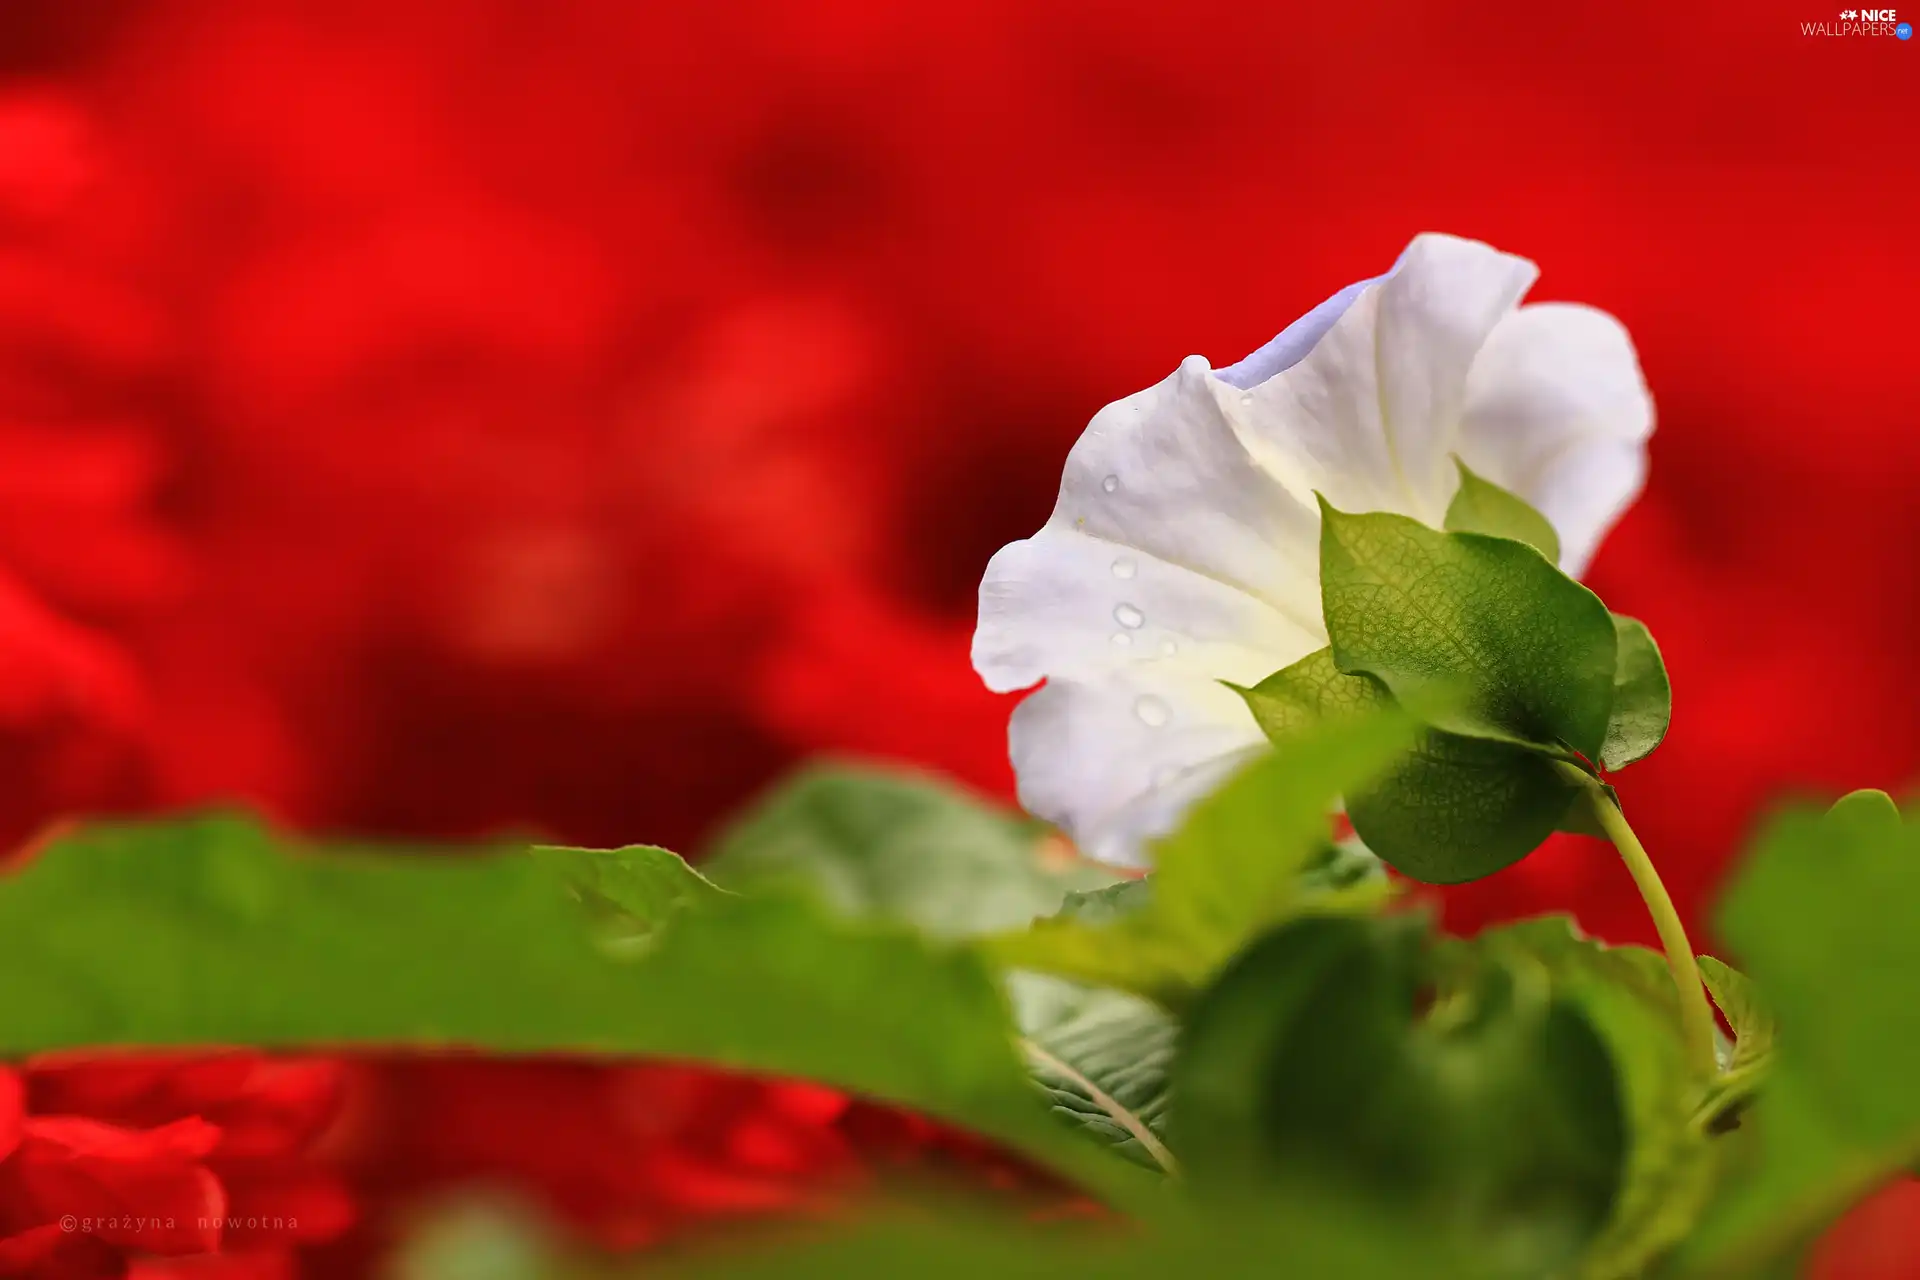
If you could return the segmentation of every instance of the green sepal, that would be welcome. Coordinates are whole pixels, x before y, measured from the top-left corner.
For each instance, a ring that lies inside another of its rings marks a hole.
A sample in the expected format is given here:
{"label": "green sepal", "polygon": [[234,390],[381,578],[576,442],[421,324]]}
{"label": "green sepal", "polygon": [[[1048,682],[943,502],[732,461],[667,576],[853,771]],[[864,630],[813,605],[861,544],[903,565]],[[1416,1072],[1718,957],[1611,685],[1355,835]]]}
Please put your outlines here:
{"label": "green sepal", "polygon": [[1558,535],[1547,518],[1518,496],[1473,472],[1456,455],[1454,459],[1461,481],[1444,517],[1443,528],[1449,532],[1470,532],[1513,539],[1534,547],[1550,562],[1559,563],[1560,549]]}
{"label": "green sepal", "polygon": [[1352,514],[1339,511],[1321,498],[1321,581],[1323,609],[1335,666],[1343,673],[1372,675],[1403,702],[1436,685],[1462,691],[1464,703],[1431,723],[1446,732],[1516,745],[1569,763],[1599,758],[1612,705],[1617,641],[1610,613],[1593,593],[1558,570],[1533,547],[1504,537],[1435,531],[1410,518],[1386,513]]}
{"label": "green sepal", "polygon": [[1648,629],[1639,620],[1613,613],[1617,651],[1612,700],[1604,743],[1598,758],[1608,770],[1618,770],[1651,754],[1665,737],[1671,718],[1671,687],[1662,656]]}

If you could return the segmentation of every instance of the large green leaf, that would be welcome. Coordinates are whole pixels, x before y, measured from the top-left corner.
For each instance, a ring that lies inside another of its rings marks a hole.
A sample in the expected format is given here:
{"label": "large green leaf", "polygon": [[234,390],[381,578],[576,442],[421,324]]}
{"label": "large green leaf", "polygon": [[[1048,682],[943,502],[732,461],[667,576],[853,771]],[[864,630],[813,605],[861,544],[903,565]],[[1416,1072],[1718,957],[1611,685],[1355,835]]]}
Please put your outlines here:
{"label": "large green leaf", "polygon": [[1597,597],[1523,542],[1478,533],[1441,533],[1408,518],[1387,513],[1353,514],[1338,511],[1322,499],[1321,558],[1323,609],[1336,667],[1347,674],[1365,673],[1379,679],[1403,702],[1434,685],[1465,690],[1465,705],[1435,720],[1436,727],[1467,736],[1519,744],[1562,759],[1598,759],[1606,735],[1616,662],[1616,639],[1611,616]]}
{"label": "large green leaf", "polygon": [[891,1203],[879,1220],[856,1225],[761,1227],[703,1249],[684,1247],[623,1261],[569,1256],[564,1235],[525,1205],[475,1198],[449,1203],[426,1217],[396,1253],[394,1280],[616,1280],[620,1277],[790,1278],[819,1277],[823,1280],[974,1280],[981,1276],[1001,1280],[1157,1280],[1188,1274],[1224,1280],[1262,1280],[1282,1276],[1359,1280],[1484,1280],[1485,1272],[1410,1225],[1325,1196],[1311,1194],[1268,1205],[1257,1217],[1230,1218],[1198,1213],[1146,1229],[1109,1223],[1039,1225],[987,1212],[982,1204],[920,1199]]}
{"label": "large green leaf", "polygon": [[1616,633],[1617,658],[1611,707],[1600,758],[1607,769],[1619,769],[1646,757],[1660,744],[1668,730],[1671,712],[1671,687],[1661,654],[1646,626],[1635,619],[1616,614],[1611,616]]}
{"label": "large green leaf", "polygon": [[1560,561],[1560,546],[1556,531],[1544,516],[1518,496],[1477,475],[1456,457],[1455,461],[1460,477],[1460,483],[1444,517],[1443,528],[1449,532],[1470,532],[1514,539],[1536,548],[1551,564]]}
{"label": "large green leaf", "polygon": [[[720,1280],[902,1280],[979,1280],[1158,1280],[1187,1275],[1216,1280],[1272,1280],[1275,1276],[1351,1280],[1485,1280],[1488,1272],[1404,1222],[1322,1196],[1308,1194],[1267,1205],[1260,1214],[1221,1220],[1201,1216],[1175,1230],[1042,1231],[1032,1226],[950,1212],[941,1220],[897,1224],[799,1248],[736,1249],[705,1258],[693,1256],[664,1274]],[[601,1272],[560,1272],[580,1280],[613,1278]],[[643,1274],[661,1274],[656,1263]]]}
{"label": "large green leaf", "polygon": [[1441,1241],[1477,1247],[1489,1274],[1537,1275],[1567,1264],[1606,1221],[1626,1152],[1621,1102],[1607,1048],[1579,1007],[1494,952],[1454,953],[1440,1000],[1421,1015],[1419,993],[1437,976],[1419,920],[1312,918],[1285,925],[1243,952],[1195,1004],[1175,1065],[1172,1132],[1197,1192],[1239,1202],[1263,1186],[1280,1197],[1310,1186],[1349,1193],[1423,1224]]}
{"label": "large green leaf", "polygon": [[1324,908],[1331,893],[1307,888],[1302,873],[1322,857],[1331,839],[1330,814],[1339,796],[1363,785],[1405,749],[1415,730],[1411,718],[1393,707],[1371,715],[1317,726],[1251,763],[1193,809],[1181,827],[1155,847],[1155,873],[1146,889],[1126,890],[1128,909],[1094,921],[1083,909],[1036,922],[1031,929],[991,940],[992,951],[1004,963],[1136,992],[1176,1010],[1245,942],[1269,925],[1307,907]]}
{"label": "large green leaf", "polygon": [[1550,915],[1484,931],[1470,945],[1514,962],[1528,959],[1544,968],[1556,996],[1576,1004],[1605,1041],[1619,1081],[1628,1123],[1628,1152],[1618,1191],[1604,1227],[1586,1247],[1574,1272],[1582,1280],[1618,1280],[1641,1275],[1649,1264],[1672,1249],[1693,1229],[1713,1191],[1720,1157],[1714,1140],[1697,1122],[1698,1091],[1688,1058],[1675,989],[1662,956],[1638,946],[1610,947],[1582,936],[1570,918]]}
{"label": "large green leaf", "polygon": [[[1019,1056],[1003,993],[977,956],[897,926],[832,918],[799,901],[711,895],[698,911],[681,910],[636,959],[599,943],[552,861],[517,852],[445,858],[335,850],[321,857],[285,850],[251,821],[220,817],[164,825],[95,827],[57,843],[0,885],[0,1053],[19,1054],[102,1045],[469,1046],[504,1052],[644,1055],[703,1061],[749,1071],[808,1078],[938,1116],[1012,1144],[1068,1173],[1125,1195],[1124,1164],[1103,1157],[1046,1116]],[[642,873],[607,882],[649,882]]]}
{"label": "large green leaf", "polygon": [[800,889],[851,915],[907,921],[935,935],[957,937],[1013,927],[1057,910],[1067,892],[1093,889],[1113,882],[1113,872],[1079,859],[1044,826],[960,788],[911,770],[844,764],[809,765],[782,784],[724,830],[700,863],[717,884],[743,892]]}
{"label": "large green leaf", "polygon": [[[1550,759],[1510,743],[1422,729],[1412,749],[1395,760],[1372,783],[1347,795],[1347,809],[1356,831],[1368,848],[1404,874],[1427,883],[1453,883],[1480,878],[1513,863],[1537,847],[1567,815],[1575,793]],[[1335,665],[1331,648],[1317,651],[1249,688],[1237,688],[1268,738],[1279,744],[1323,721],[1344,719],[1394,705],[1393,695],[1373,676],[1343,674]]]}
{"label": "large green leaf", "polygon": [[1913,977],[1920,969],[1920,830],[1905,822],[1884,792],[1855,792],[1824,814],[1790,812],[1774,820],[1723,900],[1720,930],[1778,1016],[1782,1033],[1773,1053],[1773,1068],[1749,1114],[1758,1155],[1753,1170],[1724,1197],[1686,1252],[1694,1272],[1739,1276],[1791,1256],[1855,1200],[1920,1157],[1920,1005],[1913,997]]}

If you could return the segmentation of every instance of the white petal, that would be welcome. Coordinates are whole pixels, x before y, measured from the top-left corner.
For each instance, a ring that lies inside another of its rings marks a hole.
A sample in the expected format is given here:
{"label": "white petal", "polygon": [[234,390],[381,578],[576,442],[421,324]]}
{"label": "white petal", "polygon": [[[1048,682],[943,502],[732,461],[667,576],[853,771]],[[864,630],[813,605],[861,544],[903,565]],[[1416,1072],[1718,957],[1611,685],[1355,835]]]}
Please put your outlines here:
{"label": "white petal", "polygon": [[1233,421],[1242,396],[1218,380],[1202,357],[1189,357],[1175,373],[1152,388],[1102,408],[1067,457],[1059,499],[1046,528],[1077,533],[1147,555],[1241,589],[1309,627],[1316,626],[1320,611],[1317,571],[1318,516],[1311,500],[1294,497],[1250,458]]}
{"label": "white petal", "polygon": [[1270,605],[1224,582],[1076,531],[1047,526],[1030,539],[1008,545],[992,558],[981,585],[979,622],[972,648],[973,666],[996,693],[1027,688],[1048,677],[1094,678],[1124,667],[1175,661],[1212,677],[1252,684],[1294,658],[1306,655],[1324,643],[1324,631],[1287,618]]}
{"label": "white petal", "polygon": [[1596,309],[1575,304],[1545,303],[1520,308],[1493,330],[1471,372],[1458,453],[1471,469],[1527,499],[1552,521],[1562,541],[1562,567],[1575,575],[1583,570],[1603,535],[1638,492],[1646,471],[1644,444],[1654,425],[1652,403],[1628,335],[1618,320]]}
{"label": "white petal", "polygon": [[1067,829],[1085,855],[1114,865],[1143,865],[1145,843],[1172,830],[1189,805],[1218,785],[1231,770],[1267,745],[1240,697],[1212,680],[1185,670],[1141,668],[1114,672],[1092,681],[1053,679],[1015,708],[1009,729],[1010,755],[1017,775],[1019,800],[1028,811]]}
{"label": "white petal", "polygon": [[1383,277],[1374,277],[1345,287],[1295,321],[1273,339],[1235,364],[1217,371],[1217,376],[1231,387],[1244,390],[1253,388],[1291,367],[1303,359],[1367,287]]}
{"label": "white petal", "polygon": [[1472,241],[1432,234],[1416,237],[1391,273],[1362,289],[1304,358],[1253,389],[1244,429],[1249,451],[1296,497],[1318,490],[1343,510],[1396,510],[1438,525],[1457,476],[1449,461],[1471,366],[1482,343],[1514,307],[1537,273],[1532,263]]}
{"label": "white petal", "polygon": [[[1457,448],[1457,425],[1467,398],[1470,369],[1495,328],[1511,315],[1539,274],[1534,263],[1479,242],[1441,235],[1421,235],[1409,247],[1398,269],[1381,285],[1378,347],[1381,398],[1390,444],[1408,486],[1420,500],[1450,494],[1458,474],[1449,457]],[[1420,506],[1406,513],[1437,522],[1445,513]]]}

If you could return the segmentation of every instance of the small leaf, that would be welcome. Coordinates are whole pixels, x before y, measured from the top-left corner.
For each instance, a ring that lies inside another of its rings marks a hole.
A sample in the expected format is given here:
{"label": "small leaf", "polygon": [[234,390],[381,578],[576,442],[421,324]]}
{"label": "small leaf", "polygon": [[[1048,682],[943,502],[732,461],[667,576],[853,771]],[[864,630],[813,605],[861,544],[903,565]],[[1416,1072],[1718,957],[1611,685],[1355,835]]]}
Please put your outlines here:
{"label": "small leaf", "polygon": [[[989,942],[990,953],[1002,963],[1121,988],[1177,1009],[1248,937],[1301,909],[1308,895],[1302,876],[1330,843],[1330,815],[1341,793],[1358,787],[1405,749],[1415,730],[1410,718],[1393,708],[1366,716],[1317,726],[1250,764],[1192,809],[1182,827],[1155,846],[1155,873],[1143,888],[1116,889],[1097,900],[1103,908],[1123,904],[1132,909],[1104,920],[1090,919],[1084,899],[1075,912],[1041,920],[1024,932],[997,936]],[[1329,891],[1317,888],[1311,902],[1325,906]]]}
{"label": "small leaf", "polygon": [[650,936],[679,909],[700,906],[728,895],[676,855],[656,846],[634,846],[607,850],[535,845],[531,856],[550,865],[596,914],[618,923],[624,935]]}
{"label": "small leaf", "polygon": [[1607,769],[1619,769],[1646,757],[1661,743],[1668,729],[1671,711],[1671,689],[1663,659],[1648,629],[1640,621],[1614,613],[1612,618],[1616,633],[1617,655],[1611,710],[1600,758]]}
{"label": "small leaf", "polygon": [[1061,917],[1089,924],[1106,924],[1134,915],[1146,909],[1151,899],[1151,875],[1137,880],[1125,880],[1097,889],[1070,892],[1063,900],[1057,914]]}
{"label": "small leaf", "polygon": [[1855,792],[1821,815],[1791,811],[1772,822],[1724,898],[1720,929],[1787,1030],[1774,1048],[1769,1076],[1750,1112],[1758,1156],[1747,1177],[1731,1187],[1689,1247],[1686,1258],[1703,1275],[1741,1275],[1792,1257],[1826,1225],[1878,1184],[1913,1164],[1920,1146],[1920,1007],[1912,997],[1913,974],[1920,973],[1920,930],[1913,925],[1920,896],[1920,830],[1906,822],[1883,792]]}
{"label": "small leaf", "polygon": [[1735,1037],[1732,1053],[1725,1065],[1725,1072],[1737,1073],[1759,1066],[1773,1053],[1776,1031],[1775,1018],[1749,979],[1723,962],[1707,955],[1696,958],[1700,973],[1719,1010],[1725,1017]]}
{"label": "small leaf", "polygon": [[1159,1007],[1117,991],[1077,988],[1054,1003],[1042,1023],[1027,1027],[1027,1046],[1036,1077],[1046,1090],[1054,1111],[1140,1164],[1164,1172],[1173,1172],[1174,1162],[1163,1143],[1169,1069],[1178,1027]]}
{"label": "small leaf", "polygon": [[1092,890],[1113,882],[1113,872],[1081,860],[1044,826],[967,791],[914,771],[845,765],[815,765],[792,776],[725,829],[700,865],[718,885],[744,892],[803,891],[852,916],[906,921],[939,936],[964,937],[1015,927],[1058,909],[1067,892]]}
{"label": "small leaf", "polygon": [[1460,476],[1460,484],[1446,512],[1443,527],[1447,532],[1470,532],[1513,539],[1534,547],[1550,562],[1557,563],[1561,557],[1558,536],[1551,523],[1534,508],[1516,495],[1476,475],[1457,456],[1455,460]]}
{"label": "small leaf", "polygon": [[1697,956],[1697,965],[1705,985],[1734,1033],[1734,1041],[1722,1051],[1722,1069],[1709,1085],[1705,1096],[1696,1109],[1696,1121],[1706,1133],[1723,1133],[1740,1127],[1745,1113],[1765,1084],[1772,1071],[1775,1034],[1775,1019],[1748,978],[1713,957]]}
{"label": "small leaf", "polygon": [[1367,920],[1308,918],[1273,931],[1241,955],[1195,1003],[1175,1066],[1172,1132],[1197,1192],[1232,1198],[1270,1187],[1276,1199],[1306,1185],[1363,1196],[1427,1226],[1442,1242],[1476,1242],[1493,1270],[1536,1276],[1570,1260],[1606,1219],[1624,1157],[1621,1106],[1605,1045],[1579,1010],[1488,954],[1422,1017],[1415,1013],[1419,988],[1434,975],[1420,920]]}
{"label": "small leaf", "polygon": [[1342,673],[1372,675],[1403,701],[1437,685],[1465,689],[1465,709],[1431,720],[1436,729],[1513,744],[1571,763],[1599,758],[1613,696],[1616,642],[1612,619],[1599,599],[1522,542],[1472,533],[1440,533],[1408,518],[1385,513],[1348,514],[1322,500],[1321,561],[1323,608],[1335,665]]}

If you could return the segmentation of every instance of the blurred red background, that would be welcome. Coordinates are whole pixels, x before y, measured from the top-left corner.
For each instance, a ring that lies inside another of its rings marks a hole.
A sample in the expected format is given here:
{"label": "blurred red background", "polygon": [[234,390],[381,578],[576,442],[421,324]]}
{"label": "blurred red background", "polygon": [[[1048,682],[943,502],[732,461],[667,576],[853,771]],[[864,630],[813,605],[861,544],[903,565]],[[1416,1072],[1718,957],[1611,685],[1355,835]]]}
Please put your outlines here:
{"label": "blurred red background", "polygon": [[[1003,736],[1010,701],[983,693],[965,659],[987,555],[1049,510],[1066,449],[1096,407],[1168,373],[1188,352],[1235,360],[1338,286],[1379,271],[1416,230],[1453,230],[1536,258],[1540,297],[1586,300],[1621,315],[1637,338],[1659,410],[1651,483],[1590,574],[1611,605],[1644,618],[1662,643],[1677,687],[1675,726],[1662,751],[1621,780],[1673,893],[1704,928],[1712,886],[1770,797],[1899,786],[1920,772],[1920,52],[1910,42],[1800,35],[1825,5],[1177,6],[12,0],[0,11],[0,821],[15,842],[58,815],[155,810],[232,797],[317,831],[460,837],[507,827],[689,848],[733,805],[800,757],[826,748],[916,760],[1010,795]],[[553,1150],[564,1123],[435,1141],[431,1124],[373,1134],[338,1164],[386,1171],[358,1181],[362,1232],[376,1237],[414,1167],[445,1178],[509,1171],[569,1208]],[[1624,873],[1605,851],[1576,839],[1454,895],[1456,926],[1545,906],[1575,909],[1592,932],[1650,938]],[[356,1068],[357,1090],[389,1102],[465,1072],[444,1133],[539,1096],[587,1118],[613,1088],[507,1065]],[[655,1151],[688,1114],[639,1126],[632,1149]]]}

